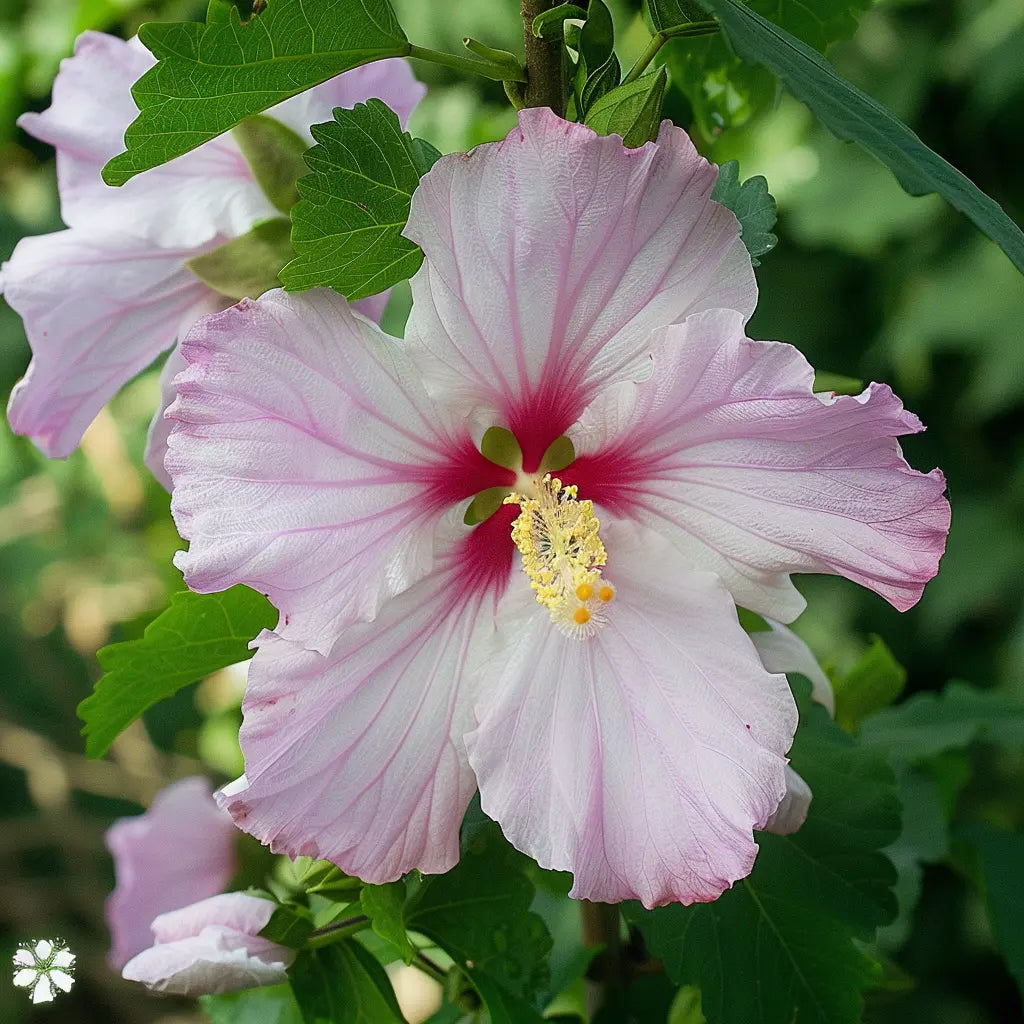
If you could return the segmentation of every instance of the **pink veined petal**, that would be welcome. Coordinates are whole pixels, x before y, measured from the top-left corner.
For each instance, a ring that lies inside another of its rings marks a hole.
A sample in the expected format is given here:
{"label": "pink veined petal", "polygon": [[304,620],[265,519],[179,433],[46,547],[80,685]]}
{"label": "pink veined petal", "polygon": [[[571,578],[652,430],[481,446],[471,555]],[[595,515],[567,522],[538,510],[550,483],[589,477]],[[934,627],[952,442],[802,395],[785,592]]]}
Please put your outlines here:
{"label": "pink veined petal", "polygon": [[734,214],[710,199],[717,171],[699,155],[685,132],[664,121],[657,142],[630,151],[615,137],[599,137],[589,128],[561,120],[545,108],[521,110],[518,124],[503,141],[439,159],[415,193],[406,234],[423,247],[426,262],[412,280],[414,303],[406,334],[432,392],[483,417],[483,427],[497,421],[513,429],[524,449],[524,467],[531,472],[547,444],[569,427],[599,388],[619,379],[638,379],[647,375],[650,331],[700,310],[728,306],[749,317],[757,300],[753,272]]}
{"label": "pink veined petal", "polygon": [[[716,310],[690,317],[685,323],[656,332],[653,343],[654,374],[648,383],[617,385],[620,395],[602,394],[570,433],[581,456],[563,476],[585,495],[619,515],[637,518],[668,536],[693,567],[714,571],[724,580],[737,603],[784,622],[793,620],[806,604],[788,576],[795,571],[840,574],[876,591],[901,611],[912,606],[936,571],[945,545],[950,515],[941,471],[922,474],[910,469],[895,438],[924,429],[886,385],[872,384],[859,396],[821,396],[812,392],[813,371],[796,348],[782,343],[751,341],[744,336],[742,316],[731,310]],[[620,419],[616,436],[597,449],[590,447],[611,407]]]}
{"label": "pink veined petal", "polygon": [[208,926],[219,926],[231,931],[254,937],[269,923],[276,906],[272,901],[243,892],[231,892],[218,894],[161,914],[153,919],[151,927],[153,938],[157,944],[166,943],[197,936]]}
{"label": "pink veined petal", "polygon": [[134,82],[156,62],[136,38],[127,42],[103,33],[88,31],[77,38],[74,56],[63,61],[53,89],[52,104],[45,112],[23,114],[18,123],[26,132],[56,147],[62,217],[69,227],[107,226],[114,217],[118,230],[145,237],[158,244],[173,247],[197,247],[219,234],[233,237],[248,231],[255,222],[277,213],[261,191],[231,134],[222,135],[189,153],[138,176],[119,187],[106,186],[101,177],[102,165],[124,150],[124,131],[139,113],[130,92]]}
{"label": "pink veined petal", "polygon": [[786,791],[782,801],[764,826],[764,830],[780,835],[789,835],[798,831],[804,825],[812,799],[812,792],[806,781],[788,764],[785,770],[785,781]]}
{"label": "pink veined petal", "polygon": [[411,112],[426,93],[426,87],[416,80],[407,62],[400,58],[392,58],[357,67],[322,84],[288,99],[266,111],[266,115],[283,123],[312,143],[309,125],[330,121],[334,107],[348,108],[372,98],[380,99],[396,113],[403,129]]}
{"label": "pink veined petal", "polygon": [[159,915],[220,892],[235,872],[235,829],[229,817],[219,809],[212,798],[208,781],[202,778],[189,778],[168,786],[158,794],[149,810],[141,816],[120,819],[107,831],[106,844],[114,859],[117,884],[106,905],[106,916],[112,939],[110,963],[121,968],[130,958],[151,944],[150,923]]}
{"label": "pink veined petal", "polygon": [[0,290],[11,307],[21,315],[34,356],[26,375],[13,390],[7,412],[13,431],[29,436],[47,456],[64,458],[77,446],[87,426],[109,399],[126,383],[174,343],[183,316],[214,294],[182,265],[191,250],[163,250],[127,234],[71,229],[20,240],[10,260],[0,266]]}
{"label": "pink veined petal", "polygon": [[[173,483],[164,465],[172,422],[165,414],[177,396],[174,379],[187,365],[178,346],[169,354],[160,374],[161,401],[150,424],[144,456],[144,461],[157,480],[170,492]],[[222,310],[226,300],[221,296],[211,293],[185,315],[178,333],[178,338],[183,338],[194,323],[206,315]],[[351,308],[375,322],[379,322],[390,294],[389,290],[351,304]]]}
{"label": "pink veined petal", "polygon": [[381,602],[420,579],[431,567],[435,532],[445,509],[485,487],[512,482],[512,473],[485,461],[472,445],[466,427],[448,424],[426,395],[400,343],[352,312],[342,297],[324,289],[292,295],[277,290],[199,322],[181,346],[189,368],[177,377],[178,398],[167,414],[174,422],[165,464],[174,482],[172,512],[191,549],[175,558],[191,589],[208,593],[242,582],[268,595],[282,614],[277,632],[326,654],[345,622],[374,616]]}
{"label": "pink veined petal", "polygon": [[508,579],[512,546],[506,535],[493,566],[473,564],[473,545],[488,532],[471,534],[460,525],[461,535],[431,574],[382,606],[375,621],[348,626],[325,657],[265,631],[257,641],[257,652],[250,666],[240,737],[247,773],[217,797],[239,826],[279,853],[327,859],[369,883],[390,882],[415,867],[429,873],[448,871],[458,860],[458,828],[476,786],[461,739],[471,724],[471,660],[480,638],[492,632],[495,601]]}
{"label": "pink veined petal", "polygon": [[723,586],[712,574],[692,571],[678,552],[656,534],[627,523],[601,524],[609,556],[608,577],[617,588],[604,625],[586,640],[562,635],[525,587],[511,587],[499,612],[500,648],[484,667],[476,708],[479,725],[466,739],[470,763],[477,776],[483,809],[500,824],[508,839],[544,867],[574,872],[573,897],[609,902],[638,898],[647,906],[712,900],[751,870],[756,852],[752,829],[763,827],[783,797],[785,758],[798,718],[785,678],[765,672]]}
{"label": "pink veined petal", "polygon": [[275,903],[243,893],[221,894],[158,918],[152,923],[156,942],[124,965],[123,976],[129,980],[140,981],[155,991],[194,996],[278,983],[286,980],[285,968],[295,958],[296,952],[258,936],[258,932],[268,923],[275,909]]}
{"label": "pink veined petal", "polygon": [[751,638],[766,669],[774,673],[795,673],[805,676],[812,684],[811,698],[826,708],[830,716],[835,716],[835,697],[831,683],[807,644],[795,633],[787,627],[771,619],[766,620],[771,629],[752,633]]}
{"label": "pink veined petal", "polygon": [[[160,401],[149,427],[144,455],[144,462],[159,482],[170,492],[172,485],[171,478],[164,465],[171,423],[166,417],[166,412],[177,396],[173,379],[187,366],[180,350],[180,346],[176,346],[168,355],[160,374]],[[184,338],[192,326],[202,317],[223,309],[226,298],[209,291],[199,302],[188,310],[183,317],[177,333],[177,338]]]}

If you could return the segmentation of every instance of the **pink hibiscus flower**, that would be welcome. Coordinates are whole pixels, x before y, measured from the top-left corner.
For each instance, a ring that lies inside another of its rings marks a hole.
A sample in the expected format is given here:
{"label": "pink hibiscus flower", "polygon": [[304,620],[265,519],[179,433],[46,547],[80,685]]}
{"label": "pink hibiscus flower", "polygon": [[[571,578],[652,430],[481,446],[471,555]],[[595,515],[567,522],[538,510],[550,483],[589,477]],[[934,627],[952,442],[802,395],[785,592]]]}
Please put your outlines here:
{"label": "pink hibiscus flower", "polygon": [[240,892],[218,895],[159,916],[152,923],[153,944],[131,959],[124,967],[122,974],[128,980],[140,982],[157,992],[189,996],[212,994],[286,982],[286,969],[295,958],[296,952],[259,936],[259,932],[267,925],[277,906],[272,901]]}
{"label": "pink hibiscus flower", "polygon": [[157,916],[222,892],[236,871],[235,843],[238,833],[230,818],[214,802],[208,780],[194,776],[166,786],[156,797],[150,809],[141,815],[117,820],[106,833],[106,844],[114,860],[116,885],[105,906],[112,942],[109,960],[118,969],[152,943],[151,924]]}
{"label": "pink hibiscus flower", "polygon": [[[104,163],[123,149],[124,131],[137,114],[130,87],[155,61],[136,38],[128,42],[101,33],[85,32],[76,42],[75,55],[62,63],[47,111],[22,115],[18,124],[32,135],[56,147],[61,213],[68,230],[22,240],[0,271],[0,292],[22,317],[33,354],[27,374],[12,393],[7,414],[13,431],[29,436],[48,457],[65,457],[77,446],[85,429],[108,400],[128,381],[174,344],[200,316],[231,304],[188,271],[185,261],[249,231],[255,223],[280,215],[260,189],[232,134],[225,134],[117,189],[105,185],[100,174]],[[358,68],[284,102],[266,112],[313,144],[308,125],[330,120],[332,109],[379,96],[405,120],[424,92],[404,61],[388,60]],[[175,352],[168,360],[162,379],[164,402],[153,423],[145,460],[156,476],[166,483],[163,464],[166,436],[163,412],[172,395],[169,384],[183,365]],[[357,307],[379,320],[386,296],[374,296]]]}
{"label": "pink hibiscus flower", "polygon": [[[197,323],[185,342],[166,465],[174,478],[173,514],[191,549],[177,560],[192,588],[207,592],[243,582],[268,594],[282,613],[277,629],[259,636],[243,707],[246,774],[220,795],[238,825],[278,851],[328,859],[369,882],[386,882],[413,868],[441,873],[458,860],[458,826],[474,789],[511,842],[545,867],[573,872],[573,896],[604,901],[638,898],[646,905],[712,900],[754,865],[754,836],[780,808],[797,714],[785,677],[767,672],[737,618],[734,601],[787,622],[803,608],[790,572],[839,572],[906,608],[936,571],[949,521],[941,474],[913,472],[894,438],[921,428],[886,386],[874,384],[857,398],[814,395],[811,368],[792,346],[748,340],[742,329],[757,300],[754,276],[733,214],[709,199],[716,175],[682,131],[665,122],[657,142],[635,150],[537,109],[524,111],[505,141],[439,160],[415,194],[407,234],[424,248],[405,343],[386,336],[331,293],[269,294]],[[481,437],[492,426],[512,432],[522,454],[497,465],[480,454]],[[463,521],[469,499],[485,490],[498,510],[474,526]]]}

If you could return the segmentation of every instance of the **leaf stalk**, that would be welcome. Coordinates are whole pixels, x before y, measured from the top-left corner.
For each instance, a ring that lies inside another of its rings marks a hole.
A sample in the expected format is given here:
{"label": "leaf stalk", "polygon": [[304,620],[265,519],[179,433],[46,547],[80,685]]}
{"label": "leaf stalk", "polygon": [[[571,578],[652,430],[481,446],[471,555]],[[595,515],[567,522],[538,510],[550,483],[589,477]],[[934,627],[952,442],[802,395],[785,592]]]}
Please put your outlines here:
{"label": "leaf stalk", "polygon": [[523,68],[506,61],[499,63],[493,61],[461,56],[410,44],[408,56],[497,81],[526,82],[526,73]]}
{"label": "leaf stalk", "polygon": [[712,20],[705,20],[672,27],[658,31],[652,37],[648,45],[627,74],[623,79],[622,84],[628,84],[638,79],[648,67],[662,47],[670,40],[674,38],[696,37],[713,34],[720,30],[717,22]]}

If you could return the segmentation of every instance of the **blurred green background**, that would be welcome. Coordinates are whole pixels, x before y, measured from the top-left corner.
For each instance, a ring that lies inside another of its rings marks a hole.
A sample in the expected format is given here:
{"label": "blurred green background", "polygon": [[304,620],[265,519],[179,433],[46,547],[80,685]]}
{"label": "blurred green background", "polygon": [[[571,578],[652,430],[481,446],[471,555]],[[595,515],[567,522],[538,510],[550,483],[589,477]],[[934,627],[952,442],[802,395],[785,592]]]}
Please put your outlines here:
{"label": "blurred green background", "polygon": [[[902,616],[854,585],[824,577],[799,581],[811,605],[796,626],[822,660],[840,671],[853,663],[876,632],[909,670],[908,692],[936,689],[953,677],[1024,698],[1024,282],[999,250],[937,198],[910,199],[879,164],[815,126],[801,105],[785,98],[745,123],[698,142],[710,159],[739,159],[742,177],[763,173],[779,203],[778,248],[761,261],[759,306],[749,333],[796,343],[818,369],[889,382],[930,428],[904,445],[917,469],[941,465],[948,477],[954,522],[941,572],[916,608]],[[33,1009],[0,968],[0,1022],[183,1022],[200,1019],[187,1004],[149,998],[107,969],[102,905],[113,879],[102,832],[115,816],[139,812],[165,782],[197,771],[222,779],[237,771],[238,688],[216,678],[186,690],[125,733],[105,762],[86,761],[74,709],[98,675],[94,651],[109,641],[135,636],[181,584],[170,558],[178,545],[164,492],[141,466],[144,432],[158,395],[155,370],[142,375],[98,418],[73,458],[52,463],[0,426],[0,862],[0,948],[7,956],[18,940],[61,935],[78,955],[78,983],[52,1005]],[[1019,0],[890,0],[865,13],[855,36],[830,54],[845,75],[879,99],[1000,203],[1019,224],[1024,219],[1024,7]],[[19,237],[59,228],[52,153],[14,127],[18,112],[45,107],[56,67],[81,29],[98,28],[129,36],[142,21],[201,17],[201,5],[190,0],[0,0],[0,259],[9,255]],[[869,1021],[1001,1024],[1022,1019],[1019,995],[992,944],[983,908],[955,864],[930,867],[909,938],[891,951],[907,983],[869,1001]],[[513,119],[498,85],[455,78],[436,66],[415,66],[432,90],[415,116],[414,129],[447,153],[496,137]],[[454,51],[463,34],[519,50],[518,0],[397,0],[395,6],[411,40]],[[974,775],[959,796],[959,819],[986,818],[1016,831],[1024,830],[1024,760],[981,748],[950,770]],[[0,301],[0,373],[6,394],[30,358],[19,319]],[[627,57],[646,41],[638,3],[611,2]],[[688,103],[675,93],[669,111],[686,126]]]}

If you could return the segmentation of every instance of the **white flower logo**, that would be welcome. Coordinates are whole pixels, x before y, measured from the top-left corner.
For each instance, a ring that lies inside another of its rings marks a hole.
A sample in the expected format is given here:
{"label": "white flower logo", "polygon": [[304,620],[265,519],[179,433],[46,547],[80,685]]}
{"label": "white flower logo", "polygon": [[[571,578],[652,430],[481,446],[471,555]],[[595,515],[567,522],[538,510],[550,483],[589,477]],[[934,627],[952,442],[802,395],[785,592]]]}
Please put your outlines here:
{"label": "white flower logo", "polygon": [[69,992],[74,982],[74,966],[76,957],[60,939],[42,939],[29,943],[22,943],[13,956],[14,972],[13,985],[30,990],[33,1003],[47,1002],[53,1000],[58,990]]}

